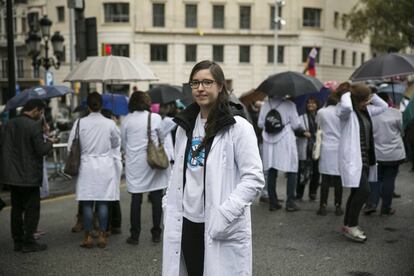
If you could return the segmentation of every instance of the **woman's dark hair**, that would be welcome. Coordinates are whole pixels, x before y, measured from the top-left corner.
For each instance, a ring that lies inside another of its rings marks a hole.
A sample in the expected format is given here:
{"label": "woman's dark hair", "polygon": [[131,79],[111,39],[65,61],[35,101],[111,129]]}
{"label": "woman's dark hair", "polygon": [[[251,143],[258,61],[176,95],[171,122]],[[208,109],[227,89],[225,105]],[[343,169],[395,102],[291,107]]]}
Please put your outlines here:
{"label": "woman's dark hair", "polygon": [[334,92],[331,92],[331,93],[328,97],[327,99],[326,106],[337,105],[339,101],[338,93]]}
{"label": "woman's dark hair", "polygon": [[38,99],[31,99],[25,104],[22,110],[22,112],[29,112],[35,109],[40,110],[44,110],[46,106],[44,102],[42,100]]}
{"label": "woman's dark hair", "polygon": [[160,105],[159,114],[160,114],[162,118],[166,117],[175,117],[178,112],[177,107],[175,102],[169,102],[171,103],[161,104]]}
{"label": "woman's dark hair", "polygon": [[109,119],[112,119],[113,114],[111,110],[107,109],[106,110],[105,108],[101,110],[101,114],[105,117]]}
{"label": "woman's dark hair", "polygon": [[87,103],[88,107],[93,111],[91,112],[97,112],[101,110],[103,103],[102,96],[97,92],[91,92],[87,97]]}
{"label": "woman's dark hair", "polygon": [[229,93],[226,87],[224,74],[222,68],[216,63],[213,61],[205,60],[196,64],[193,68],[190,74],[189,81],[192,81],[194,76],[197,72],[205,69],[209,70],[215,81],[218,86],[222,86],[221,92],[219,92],[218,97],[216,101],[213,105],[209,113],[206,124],[205,130],[206,134],[204,140],[205,142],[213,135],[216,125],[217,120],[218,122],[219,113],[229,113]]}
{"label": "woman's dark hair", "polygon": [[128,107],[130,113],[134,112],[135,111],[142,111],[147,110],[145,111],[150,111],[151,105],[151,99],[147,92],[140,91],[136,91],[134,92],[133,92],[129,100]]}

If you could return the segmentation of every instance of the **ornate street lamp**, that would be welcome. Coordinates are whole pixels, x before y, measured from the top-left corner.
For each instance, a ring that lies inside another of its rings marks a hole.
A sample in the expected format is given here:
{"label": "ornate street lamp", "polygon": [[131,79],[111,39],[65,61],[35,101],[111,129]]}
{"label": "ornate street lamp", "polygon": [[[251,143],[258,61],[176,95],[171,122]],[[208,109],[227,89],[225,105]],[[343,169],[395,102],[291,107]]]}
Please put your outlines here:
{"label": "ornate street lamp", "polygon": [[[27,49],[28,53],[32,58],[32,63],[35,72],[35,76],[38,77],[40,65],[44,67],[47,72],[52,65],[55,69],[59,69],[60,65],[60,61],[62,60],[64,52],[63,51],[63,46],[64,38],[59,32],[55,32],[51,38],[50,36],[50,32],[52,24],[52,20],[51,22],[46,15],[39,21],[41,37],[35,30],[31,30],[26,41]],[[49,57],[49,39],[52,44],[53,51],[55,58]],[[44,57],[40,56],[41,52],[41,44],[43,38],[44,44]]]}

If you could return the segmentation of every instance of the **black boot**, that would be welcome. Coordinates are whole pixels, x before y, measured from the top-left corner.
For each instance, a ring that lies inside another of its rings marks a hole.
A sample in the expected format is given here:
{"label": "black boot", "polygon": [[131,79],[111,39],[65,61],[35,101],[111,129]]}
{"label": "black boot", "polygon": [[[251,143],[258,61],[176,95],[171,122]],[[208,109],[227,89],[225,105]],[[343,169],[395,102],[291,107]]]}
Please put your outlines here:
{"label": "black boot", "polygon": [[157,228],[153,227],[151,230],[152,238],[152,242],[157,243],[159,243],[161,240],[161,228]]}

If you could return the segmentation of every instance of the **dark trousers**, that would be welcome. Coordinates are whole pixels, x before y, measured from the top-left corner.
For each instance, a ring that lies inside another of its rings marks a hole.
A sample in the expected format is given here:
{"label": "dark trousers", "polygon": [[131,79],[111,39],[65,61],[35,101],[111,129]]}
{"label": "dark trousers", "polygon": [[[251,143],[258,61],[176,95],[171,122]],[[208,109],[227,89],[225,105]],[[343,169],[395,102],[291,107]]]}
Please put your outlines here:
{"label": "dark trousers", "polygon": [[316,196],[319,185],[320,173],[319,175],[318,161],[310,160],[303,160],[299,161],[299,174],[297,186],[296,191],[296,195],[299,199],[303,197],[306,184],[309,180],[309,196]]}
{"label": "dark trousers", "polygon": [[121,227],[122,217],[121,209],[120,205],[120,201],[119,200],[117,201],[110,201],[109,204],[109,226],[112,228],[119,228]]}
{"label": "dark trousers", "polygon": [[[132,193],[130,211],[130,221],[131,227],[130,229],[131,237],[135,239],[139,239],[140,234],[141,230],[141,208],[143,193]],[[150,198],[152,205],[152,213],[153,227],[151,230],[152,233],[156,232],[161,233],[161,226],[160,228],[162,213],[162,202],[163,190],[150,191]]]}
{"label": "dark trousers", "polygon": [[358,188],[351,188],[351,192],[349,196],[347,201],[344,219],[344,225],[346,226],[353,227],[358,225],[360,212],[370,193],[370,186],[368,180],[369,172],[369,168],[363,168],[361,176],[360,183]]}
{"label": "dark trousers", "polygon": [[[272,168],[271,167],[268,171],[267,186],[269,198],[269,201],[270,207],[275,207],[278,203],[278,199],[276,189],[276,183],[278,172],[276,169]],[[289,172],[287,174],[287,197],[286,204],[290,204],[294,202],[296,195],[295,197],[295,193],[297,178],[297,173]]]}
{"label": "dark trousers", "polygon": [[322,178],[320,194],[321,194],[320,202],[320,206],[327,206],[328,197],[329,193],[329,189],[330,187],[334,187],[334,198],[335,206],[341,206],[342,200],[342,194],[343,190],[340,176],[332,175],[322,174]]}
{"label": "dark trousers", "polygon": [[378,182],[370,182],[371,188],[371,192],[369,197],[367,201],[367,204],[374,207],[377,207],[380,197],[382,198],[382,205],[381,209],[386,210],[390,210],[392,202],[392,198],[395,187],[395,181],[398,173],[399,165],[384,165],[380,163],[378,165]]}
{"label": "dark trousers", "polygon": [[36,232],[40,216],[40,191],[39,187],[25,187],[11,186],[11,229],[12,237],[15,242],[32,243],[34,242],[33,234]]}
{"label": "dark trousers", "polygon": [[182,238],[181,247],[185,262],[187,270],[189,276],[203,276],[204,260],[204,230],[205,226],[204,223],[196,223],[192,222],[184,217],[183,219]]}

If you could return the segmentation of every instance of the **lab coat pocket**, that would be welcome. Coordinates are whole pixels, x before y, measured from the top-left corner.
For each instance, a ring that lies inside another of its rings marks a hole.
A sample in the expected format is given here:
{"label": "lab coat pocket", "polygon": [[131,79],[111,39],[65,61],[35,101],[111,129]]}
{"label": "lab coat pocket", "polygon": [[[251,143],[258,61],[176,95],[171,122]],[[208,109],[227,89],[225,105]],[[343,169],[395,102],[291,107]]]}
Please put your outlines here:
{"label": "lab coat pocket", "polygon": [[243,215],[240,217],[235,219],[231,222],[225,217],[218,208],[212,208],[210,212],[210,222],[208,228],[208,232],[210,237],[214,240],[226,241],[235,240],[240,240],[244,239],[247,235],[246,234],[245,220]]}

